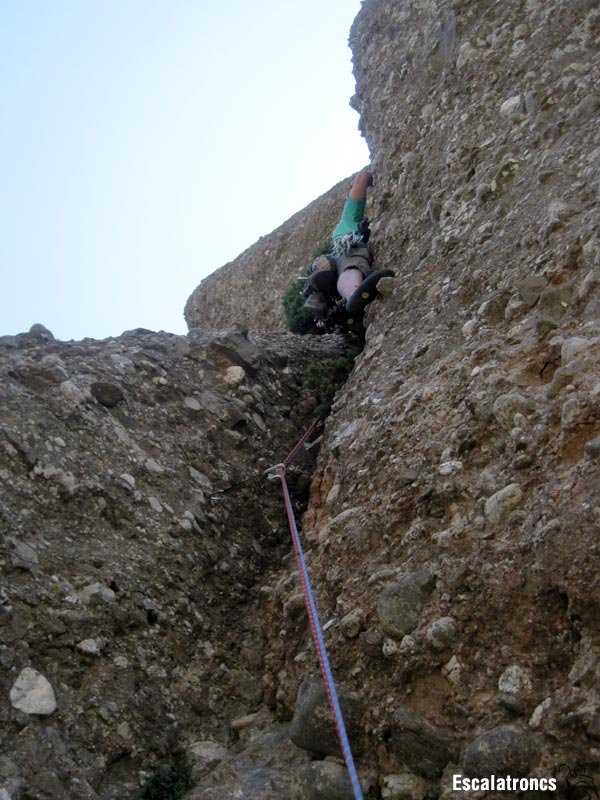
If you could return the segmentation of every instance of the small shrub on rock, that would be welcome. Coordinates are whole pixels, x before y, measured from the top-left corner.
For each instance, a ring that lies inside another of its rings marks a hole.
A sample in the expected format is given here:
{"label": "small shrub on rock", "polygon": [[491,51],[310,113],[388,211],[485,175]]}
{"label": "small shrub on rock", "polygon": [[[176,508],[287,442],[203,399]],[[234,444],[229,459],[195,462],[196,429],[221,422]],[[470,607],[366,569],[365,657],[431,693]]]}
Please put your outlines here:
{"label": "small shrub on rock", "polygon": [[[305,279],[310,276],[311,272],[310,266],[304,272],[302,276],[290,284],[283,296],[284,315],[287,328],[290,332],[302,335],[318,333],[315,324],[312,313],[304,308],[305,298],[302,293],[305,285]],[[321,244],[314,252],[313,259],[330,252],[332,247],[332,241],[329,239]]]}
{"label": "small shrub on rock", "polygon": [[140,800],[179,800],[185,792],[193,787],[191,763],[184,759],[180,759],[173,762],[159,764],[146,780],[139,796]]}
{"label": "small shrub on rock", "polygon": [[328,359],[310,365],[307,370],[304,382],[304,389],[313,395],[317,402],[316,415],[323,417],[329,414],[335,394],[347,379],[352,369],[356,355],[360,352],[358,348],[353,348],[348,351],[347,355]]}
{"label": "small shrub on rock", "polygon": [[305,298],[302,293],[304,286],[304,282],[300,279],[296,279],[288,288],[283,296],[284,315],[287,328],[293,333],[303,335],[316,332],[315,325],[312,313],[304,307]]}

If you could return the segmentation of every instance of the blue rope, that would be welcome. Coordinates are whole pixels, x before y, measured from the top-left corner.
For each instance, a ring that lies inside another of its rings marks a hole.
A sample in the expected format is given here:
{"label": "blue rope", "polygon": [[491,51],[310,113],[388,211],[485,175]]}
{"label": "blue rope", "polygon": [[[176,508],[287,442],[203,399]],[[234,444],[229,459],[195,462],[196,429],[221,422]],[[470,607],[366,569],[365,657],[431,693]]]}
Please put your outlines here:
{"label": "blue rope", "polygon": [[350,779],[355,800],[364,800],[358,776],[356,770],[337,694],[335,683],[328,658],[327,651],[308,572],[306,565],[285,476],[285,465],[277,465],[277,475],[281,481],[285,504],[301,579],[303,586],[312,633],[331,709],[333,713],[336,727]]}

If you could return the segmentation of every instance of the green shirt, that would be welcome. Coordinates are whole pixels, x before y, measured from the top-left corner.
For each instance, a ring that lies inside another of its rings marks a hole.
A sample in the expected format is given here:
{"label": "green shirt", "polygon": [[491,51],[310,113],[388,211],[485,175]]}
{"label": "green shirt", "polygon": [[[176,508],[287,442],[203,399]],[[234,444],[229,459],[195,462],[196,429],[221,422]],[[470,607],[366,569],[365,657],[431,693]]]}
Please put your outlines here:
{"label": "green shirt", "polygon": [[356,231],[361,220],[363,219],[366,205],[366,200],[359,200],[348,197],[346,197],[341,217],[338,223],[332,233],[332,238],[335,239],[346,234]]}

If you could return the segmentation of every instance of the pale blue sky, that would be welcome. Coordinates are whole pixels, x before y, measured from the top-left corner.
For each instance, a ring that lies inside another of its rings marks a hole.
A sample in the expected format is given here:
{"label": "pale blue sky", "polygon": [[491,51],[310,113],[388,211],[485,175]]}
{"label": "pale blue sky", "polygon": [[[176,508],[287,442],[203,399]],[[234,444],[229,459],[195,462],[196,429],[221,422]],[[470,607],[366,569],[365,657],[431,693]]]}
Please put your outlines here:
{"label": "pale blue sky", "polygon": [[59,339],[104,338],[138,326],[184,333],[183,305],[201,278],[223,265],[337,182],[368,162],[368,150],[358,131],[358,115],[347,105],[354,89],[347,38],[361,0],[307,0],[300,4],[265,0],[0,0],[0,335],[26,331],[35,321],[47,325]]}

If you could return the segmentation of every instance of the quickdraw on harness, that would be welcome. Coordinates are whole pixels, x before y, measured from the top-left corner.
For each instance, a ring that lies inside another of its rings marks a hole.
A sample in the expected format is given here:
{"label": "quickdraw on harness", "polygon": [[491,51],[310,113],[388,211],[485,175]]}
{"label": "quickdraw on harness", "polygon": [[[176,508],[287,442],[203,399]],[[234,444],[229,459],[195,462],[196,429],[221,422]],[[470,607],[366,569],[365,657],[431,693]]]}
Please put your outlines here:
{"label": "quickdraw on harness", "polygon": [[351,252],[352,248],[365,243],[363,235],[358,232],[351,232],[336,238],[333,243],[332,252],[334,256],[347,255]]}
{"label": "quickdraw on harness", "polygon": [[338,737],[347,768],[355,800],[363,800],[363,795],[353,758],[337,693],[327,653],[323,632],[320,624],[316,605],[305,560],[285,475],[286,468],[315,429],[319,421],[317,418],[304,433],[297,444],[284,461],[271,467],[265,471],[265,476],[270,480],[280,479],[295,554],[313,639],[329,703],[334,719]]}

